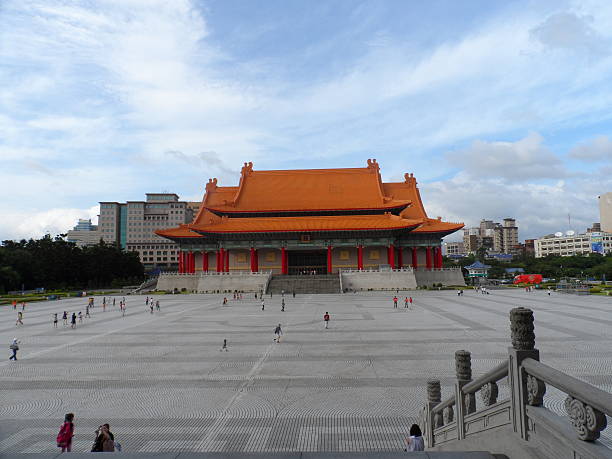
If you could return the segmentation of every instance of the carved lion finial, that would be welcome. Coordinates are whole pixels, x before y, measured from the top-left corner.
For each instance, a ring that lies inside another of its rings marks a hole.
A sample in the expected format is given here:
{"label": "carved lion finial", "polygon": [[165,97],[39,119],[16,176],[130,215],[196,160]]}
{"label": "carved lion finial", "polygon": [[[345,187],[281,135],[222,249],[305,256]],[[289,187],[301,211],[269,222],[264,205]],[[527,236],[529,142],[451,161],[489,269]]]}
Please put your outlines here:
{"label": "carved lion finial", "polygon": [[244,165],[241,170],[241,175],[244,176],[251,172],[253,169],[253,163],[251,162],[245,162]]}
{"label": "carved lion finial", "polygon": [[372,170],[374,171],[378,171],[379,169],[379,164],[378,164],[376,159],[367,159],[367,167]]}
{"label": "carved lion finial", "polygon": [[207,192],[215,190],[217,187],[217,178],[210,178],[205,188]]}

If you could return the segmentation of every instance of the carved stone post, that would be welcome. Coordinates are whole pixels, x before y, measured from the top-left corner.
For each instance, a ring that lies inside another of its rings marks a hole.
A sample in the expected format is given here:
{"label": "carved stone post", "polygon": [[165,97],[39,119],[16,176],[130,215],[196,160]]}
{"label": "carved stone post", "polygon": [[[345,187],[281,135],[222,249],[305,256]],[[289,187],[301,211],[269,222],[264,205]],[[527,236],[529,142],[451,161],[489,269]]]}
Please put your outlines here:
{"label": "carved stone post", "polygon": [[509,368],[508,379],[511,391],[511,404],[513,429],[522,439],[527,440],[528,434],[528,425],[526,411],[526,404],[541,405],[544,388],[544,383],[535,379],[532,375],[528,379],[521,367],[521,362],[528,357],[539,361],[539,352],[535,347],[535,340],[533,310],[521,307],[511,309],[510,314],[512,346],[509,350]]}
{"label": "carved stone post", "polygon": [[429,448],[434,447],[435,442],[433,430],[443,425],[441,413],[432,414],[432,409],[441,402],[441,391],[440,380],[427,380],[427,394],[428,398],[426,408],[425,439]]}
{"label": "carved stone post", "polygon": [[461,440],[465,438],[465,432],[464,419],[465,415],[469,414],[475,411],[475,399],[473,394],[464,395],[461,388],[472,380],[471,363],[471,356],[470,352],[463,350],[457,350],[455,354],[456,373],[457,381],[455,385],[456,415],[457,429],[458,439]]}

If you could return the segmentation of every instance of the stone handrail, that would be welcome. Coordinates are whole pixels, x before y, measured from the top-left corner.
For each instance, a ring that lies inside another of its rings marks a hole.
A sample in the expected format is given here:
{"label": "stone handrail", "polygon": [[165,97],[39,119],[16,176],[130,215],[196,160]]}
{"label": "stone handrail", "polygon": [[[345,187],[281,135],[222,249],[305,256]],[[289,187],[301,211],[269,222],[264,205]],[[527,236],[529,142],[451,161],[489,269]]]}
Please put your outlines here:
{"label": "stone handrail", "polygon": [[491,370],[478,378],[462,387],[462,392],[465,394],[472,394],[482,389],[485,384],[491,383],[495,383],[508,375],[508,360],[506,360]]}
{"label": "stone handrail", "polygon": [[612,394],[584,382],[531,358],[526,358],[522,363],[522,367],[527,373],[528,404],[534,406],[541,406],[546,389],[545,384],[549,384],[567,394],[565,402],[565,408],[569,417],[581,440],[594,440],[599,438],[601,430],[605,428],[607,423],[605,415],[612,415]]}
{"label": "stone handrail", "polygon": [[254,276],[271,275],[273,271],[263,271],[255,272],[245,271],[223,272],[219,272],[212,271],[208,272],[185,273],[169,272],[163,272],[160,274],[167,276],[223,276],[231,276],[229,275],[238,276]]}
{"label": "stone handrail", "polygon": [[[427,385],[427,400],[421,421],[427,446],[433,448],[475,436],[481,442],[488,434],[491,445],[497,445],[496,436],[502,427],[539,450],[546,452],[542,457],[555,458],[559,457],[612,458],[612,450],[596,441],[607,425],[606,415],[612,415],[612,394],[597,388],[540,362],[539,352],[535,347],[533,310],[519,307],[510,311],[512,347],[508,349],[508,359],[473,381],[471,367],[471,353],[461,350],[455,353],[456,380],[453,393],[442,402],[440,380],[428,380]],[[568,395],[565,404],[567,418],[556,415],[542,405],[547,383]],[[511,398],[497,402],[498,389],[497,381],[507,377]],[[480,391],[483,406],[477,409],[475,393]],[[572,428],[576,435],[571,436]]]}

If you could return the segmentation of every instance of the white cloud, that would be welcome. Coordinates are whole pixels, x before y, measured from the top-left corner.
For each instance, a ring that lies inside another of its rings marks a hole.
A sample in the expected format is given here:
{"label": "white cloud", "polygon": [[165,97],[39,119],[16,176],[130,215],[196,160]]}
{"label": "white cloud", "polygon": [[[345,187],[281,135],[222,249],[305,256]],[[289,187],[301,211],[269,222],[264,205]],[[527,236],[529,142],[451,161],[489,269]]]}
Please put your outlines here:
{"label": "white cloud", "polygon": [[589,16],[580,16],[575,13],[570,11],[556,13],[550,16],[542,23],[532,29],[531,32],[532,37],[538,40],[547,47],[571,50],[585,51],[596,54],[609,53],[609,41],[600,35],[591,25],[593,18]]}
{"label": "white cloud", "polygon": [[516,181],[525,181],[537,179],[560,178],[567,175],[560,160],[553,152],[544,145],[542,136],[536,133],[530,133],[526,137],[515,142],[504,142],[500,141],[490,142],[475,140],[468,149],[446,153],[446,158],[451,164],[464,170],[467,175],[475,179],[490,178],[501,178]]}
{"label": "white cloud", "polygon": [[92,223],[97,224],[97,217],[99,210],[99,206],[94,206],[88,209],[62,208],[56,208],[35,212],[30,211],[24,212],[11,212],[3,213],[0,223],[0,240],[16,240],[33,237],[38,238],[48,234],[54,235],[61,234],[66,232],[74,227],[79,219],[92,219]]}
{"label": "white cloud", "polygon": [[571,149],[569,153],[569,156],[576,159],[595,162],[612,161],[612,140],[607,136],[601,135],[582,143]]}

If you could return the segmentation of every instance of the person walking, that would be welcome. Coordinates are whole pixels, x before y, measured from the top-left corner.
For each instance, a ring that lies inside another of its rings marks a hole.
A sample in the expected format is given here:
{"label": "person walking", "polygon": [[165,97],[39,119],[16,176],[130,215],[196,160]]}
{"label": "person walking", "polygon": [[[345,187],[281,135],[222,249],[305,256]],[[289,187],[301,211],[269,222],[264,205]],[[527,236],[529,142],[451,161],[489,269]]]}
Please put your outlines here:
{"label": "person walking", "polygon": [[20,326],[19,325],[23,326],[23,313],[22,311],[18,311],[17,319],[16,322],[16,326]]}
{"label": "person walking", "polygon": [[405,451],[409,452],[420,451],[424,451],[424,440],[420,428],[417,424],[413,424],[410,429],[410,436],[407,440],[408,445]]}
{"label": "person walking", "polygon": [[83,316],[81,311],[79,311],[78,315],[79,323],[82,323],[83,321]]}
{"label": "person walking", "polygon": [[153,314],[154,312],[154,308],[153,301],[151,301],[149,305],[150,310],[150,314]]}
{"label": "person walking", "polygon": [[294,291],[292,293],[293,298],[295,298],[296,294],[294,289]]}
{"label": "person walking", "polygon": [[160,303],[158,299],[156,302],[156,310],[159,311],[160,311]]}
{"label": "person walking", "polygon": [[113,308],[115,306],[115,302],[116,298],[114,296],[113,298]]}
{"label": "person walking", "polygon": [[73,312],[71,318],[71,328],[74,329],[76,328],[76,321],[77,317],[75,312]]}
{"label": "person walking", "polygon": [[397,296],[394,296],[393,298],[393,302],[394,308],[397,308],[398,306],[398,300]]}
{"label": "person walking", "polygon": [[324,328],[327,329],[329,324],[330,318],[329,312],[326,312],[323,317],[324,323]]}
{"label": "person walking", "polygon": [[66,326],[68,324],[67,311],[63,311],[63,325]]}
{"label": "person walking", "polygon": [[125,317],[126,310],[126,306],[124,302],[120,303],[121,308],[122,312],[122,317]]}
{"label": "person walking", "polygon": [[92,317],[90,315],[90,308],[88,304],[86,307],[86,313],[85,317],[88,318]]}
{"label": "person walking", "polygon": [[408,308],[408,297],[405,297],[404,303],[404,307],[407,308]]}
{"label": "person walking", "polygon": [[265,302],[263,296],[261,299],[261,303],[262,309],[260,310],[264,311],[265,309]]}
{"label": "person walking", "polygon": [[285,302],[284,298],[282,298],[281,303],[281,312],[284,312],[285,310]]}
{"label": "person walking", "polygon": [[227,305],[228,302],[227,297],[224,297],[222,303],[223,306]]}
{"label": "person walking", "polygon": [[19,349],[19,341],[16,339],[18,338],[14,338],[9,348],[12,352],[12,354],[9,358],[9,360],[12,360],[17,361],[17,352]]}
{"label": "person walking", "polygon": [[147,295],[146,300],[146,304],[148,307],[149,303],[149,298]]}
{"label": "person walking", "polygon": [[274,340],[277,344],[280,343],[280,336],[283,334],[282,331],[280,322],[276,328],[275,328],[274,332],[275,336]]}
{"label": "person walking", "polygon": [[227,340],[228,339],[224,339],[223,342],[222,349],[221,347],[220,351],[228,351]]}
{"label": "person walking", "polygon": [[14,300],[12,302],[13,309],[16,310],[17,306],[17,302],[18,301]]}
{"label": "person walking", "polygon": [[69,413],[65,415],[64,422],[61,427],[56,439],[57,447],[61,448],[61,453],[67,452],[71,452],[72,440],[74,433],[74,422],[73,424],[74,417],[74,413]]}
{"label": "person walking", "polygon": [[54,328],[57,328],[58,324],[58,314],[56,313],[54,313],[53,318],[53,324]]}
{"label": "person walking", "polygon": [[22,304],[22,311],[25,311],[26,303],[25,301],[22,301],[21,306]]}
{"label": "person walking", "polygon": [[413,301],[412,297],[410,295],[409,300],[409,309],[412,309]]}

